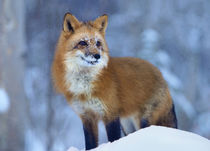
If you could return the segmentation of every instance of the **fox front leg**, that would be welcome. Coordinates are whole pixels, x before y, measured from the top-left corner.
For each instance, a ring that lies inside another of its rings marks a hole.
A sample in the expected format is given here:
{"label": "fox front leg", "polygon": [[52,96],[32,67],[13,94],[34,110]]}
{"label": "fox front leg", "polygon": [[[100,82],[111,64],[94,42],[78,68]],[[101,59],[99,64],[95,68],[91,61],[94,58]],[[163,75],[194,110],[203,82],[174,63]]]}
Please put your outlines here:
{"label": "fox front leg", "polygon": [[105,122],[105,125],[108,138],[108,141],[112,142],[119,139],[121,136],[120,122],[119,118],[116,119],[110,122]]}
{"label": "fox front leg", "polygon": [[97,147],[98,145],[98,120],[95,118],[94,120],[94,116],[89,114],[88,115],[84,115],[82,118],[83,126],[84,135],[85,139],[85,146],[86,150],[89,150]]}

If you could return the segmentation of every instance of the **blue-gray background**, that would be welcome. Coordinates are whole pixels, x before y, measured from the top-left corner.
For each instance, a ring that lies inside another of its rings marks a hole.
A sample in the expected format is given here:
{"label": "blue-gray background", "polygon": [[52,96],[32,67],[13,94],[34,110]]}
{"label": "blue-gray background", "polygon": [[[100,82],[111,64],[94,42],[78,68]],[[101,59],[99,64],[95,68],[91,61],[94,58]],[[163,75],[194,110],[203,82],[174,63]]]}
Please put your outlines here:
{"label": "blue-gray background", "polygon": [[[101,15],[108,14],[109,20],[106,37],[110,51],[112,56],[133,56],[142,58],[151,62],[159,68],[167,81],[175,103],[178,118],[179,128],[185,130],[194,132],[210,139],[210,41],[210,1],[200,0],[157,0],[153,1],[149,0],[18,0],[14,1],[10,0],[0,0],[0,151],[65,151],[68,147],[73,146],[80,148],[84,147],[83,135],[81,121],[72,111],[63,97],[55,93],[51,81],[51,77],[50,70],[57,40],[62,27],[63,16],[66,12],[70,12],[76,16],[79,20],[92,20]],[[100,143],[107,141],[103,125],[100,122]]]}

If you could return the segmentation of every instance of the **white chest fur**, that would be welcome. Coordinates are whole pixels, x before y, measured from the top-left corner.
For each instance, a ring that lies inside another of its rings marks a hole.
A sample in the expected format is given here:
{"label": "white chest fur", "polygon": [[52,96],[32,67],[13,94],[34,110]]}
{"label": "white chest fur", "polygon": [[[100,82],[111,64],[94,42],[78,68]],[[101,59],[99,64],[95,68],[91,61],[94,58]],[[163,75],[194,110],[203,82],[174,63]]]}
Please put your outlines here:
{"label": "white chest fur", "polygon": [[103,116],[106,110],[106,107],[105,106],[99,99],[95,98],[84,102],[82,102],[78,100],[74,100],[71,105],[71,106],[76,113],[79,114],[83,114],[86,112],[84,111],[90,110],[102,116]]}
{"label": "white chest fur", "polygon": [[70,85],[69,88],[70,92],[73,92],[75,94],[79,94],[84,93],[88,94],[91,93],[92,85],[93,77],[84,73],[67,73],[67,83],[71,84]]}
{"label": "white chest fur", "polygon": [[96,67],[83,67],[73,64],[66,64],[67,70],[66,68],[66,73],[65,78],[67,87],[69,87],[69,91],[77,95],[77,94],[81,94],[83,93],[87,94],[91,94],[91,91],[93,87],[92,82],[97,79],[97,75],[100,73],[100,69]]}
{"label": "white chest fur", "polygon": [[106,106],[97,98],[92,98],[91,94],[94,87],[93,82],[98,79],[97,78],[101,71],[107,64],[108,60],[107,56],[102,57],[97,65],[87,65],[81,58],[76,56],[81,56],[81,52],[79,51],[78,50],[75,57],[71,52],[67,53],[65,62],[64,62],[66,67],[65,82],[68,89],[71,93],[76,96],[81,94],[85,94],[89,99],[85,101],[73,100],[71,104],[71,105],[73,109],[77,114],[82,114],[86,112],[84,111],[90,110],[100,115],[104,114],[106,110]]}

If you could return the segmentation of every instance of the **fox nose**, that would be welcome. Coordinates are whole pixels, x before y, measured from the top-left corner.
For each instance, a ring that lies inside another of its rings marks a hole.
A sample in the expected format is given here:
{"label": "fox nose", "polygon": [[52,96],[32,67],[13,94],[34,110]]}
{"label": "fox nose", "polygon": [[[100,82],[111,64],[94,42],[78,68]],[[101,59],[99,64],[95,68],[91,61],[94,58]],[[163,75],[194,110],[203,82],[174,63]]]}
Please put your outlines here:
{"label": "fox nose", "polygon": [[95,54],[93,55],[95,59],[100,59],[100,55],[99,54]]}

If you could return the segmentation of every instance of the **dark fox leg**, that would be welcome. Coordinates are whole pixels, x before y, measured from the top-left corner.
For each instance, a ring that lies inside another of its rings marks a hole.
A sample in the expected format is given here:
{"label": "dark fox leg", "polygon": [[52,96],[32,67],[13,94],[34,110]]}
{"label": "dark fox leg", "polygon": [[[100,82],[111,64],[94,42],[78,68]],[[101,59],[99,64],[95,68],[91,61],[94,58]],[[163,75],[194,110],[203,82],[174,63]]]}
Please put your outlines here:
{"label": "dark fox leg", "polygon": [[94,119],[94,115],[91,114],[91,115],[87,117],[87,115],[84,117],[82,117],[83,126],[85,141],[85,146],[86,150],[89,150],[94,148],[98,146],[98,120],[96,119]]}
{"label": "dark fox leg", "polygon": [[119,118],[116,119],[108,123],[105,123],[106,130],[108,138],[109,141],[112,142],[119,139],[121,136],[120,122]]}
{"label": "dark fox leg", "polygon": [[149,121],[147,119],[143,118],[142,118],[140,122],[140,126],[141,128],[145,128],[149,126],[150,126],[149,123]]}
{"label": "dark fox leg", "polygon": [[88,128],[84,125],[83,126],[84,133],[85,139],[85,146],[86,150],[92,149],[96,147],[97,147],[97,141],[96,137],[95,137],[93,132]]}

